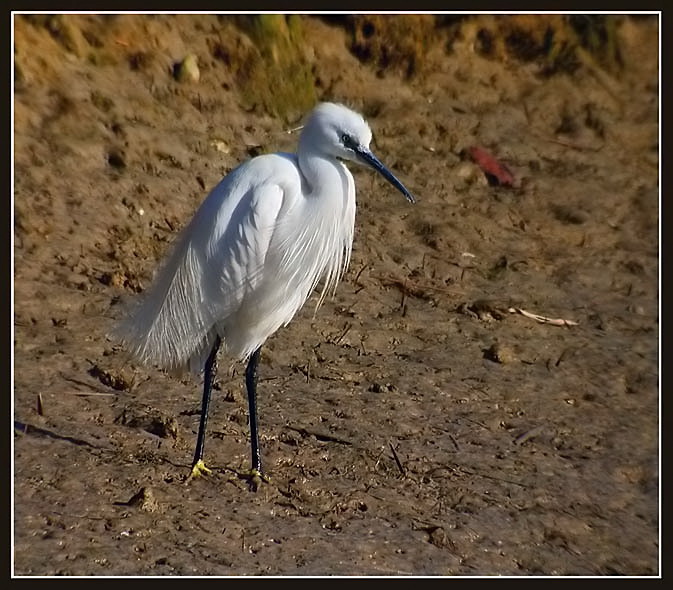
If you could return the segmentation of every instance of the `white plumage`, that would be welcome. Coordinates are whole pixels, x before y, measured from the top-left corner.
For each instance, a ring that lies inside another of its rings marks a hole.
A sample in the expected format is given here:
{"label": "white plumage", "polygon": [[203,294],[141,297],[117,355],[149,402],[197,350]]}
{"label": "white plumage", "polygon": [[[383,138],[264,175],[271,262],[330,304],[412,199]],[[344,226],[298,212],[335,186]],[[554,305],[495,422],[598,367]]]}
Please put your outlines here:
{"label": "white plumage", "polygon": [[[320,301],[328,289],[333,289],[350,261],[356,207],[354,179],[341,160],[352,160],[375,168],[413,203],[412,195],[376,158],[369,149],[372,133],[362,116],[341,105],[322,102],[313,110],[300,136],[297,154],[281,153],[258,156],[238,166],[213,189],[179,237],[169,258],[160,270],[152,286],[126,320],[119,325],[116,334],[141,362],[158,365],[172,372],[208,370],[207,359],[214,361],[220,344],[231,358],[248,359],[250,416],[256,434],[255,384],[259,350],[268,337],[292,320],[321,279],[325,279]],[[202,461],[203,434],[214,372],[205,376],[203,419],[192,472],[205,471]],[[261,476],[259,451],[253,439],[253,472]]]}

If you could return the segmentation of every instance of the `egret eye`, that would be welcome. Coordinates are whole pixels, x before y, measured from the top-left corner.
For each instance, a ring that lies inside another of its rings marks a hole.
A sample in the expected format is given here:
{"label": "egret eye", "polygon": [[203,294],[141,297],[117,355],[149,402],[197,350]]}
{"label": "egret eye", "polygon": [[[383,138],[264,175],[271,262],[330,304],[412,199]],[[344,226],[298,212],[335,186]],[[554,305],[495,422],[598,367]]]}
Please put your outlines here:
{"label": "egret eye", "polygon": [[354,145],[354,143],[350,135],[346,133],[345,133],[341,135],[341,140],[344,146],[348,148],[352,149]]}

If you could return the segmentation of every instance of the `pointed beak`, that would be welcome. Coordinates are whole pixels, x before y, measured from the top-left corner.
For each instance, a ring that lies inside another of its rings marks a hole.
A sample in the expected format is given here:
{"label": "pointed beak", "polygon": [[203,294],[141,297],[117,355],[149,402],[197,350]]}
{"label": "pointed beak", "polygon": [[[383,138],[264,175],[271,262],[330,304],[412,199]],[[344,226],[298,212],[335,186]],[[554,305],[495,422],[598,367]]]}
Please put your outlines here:
{"label": "pointed beak", "polygon": [[403,194],[410,203],[415,203],[415,199],[411,193],[406,188],[382,162],[367,148],[360,146],[354,149],[354,150],[357,157],[360,162],[370,167],[378,172],[392,185]]}

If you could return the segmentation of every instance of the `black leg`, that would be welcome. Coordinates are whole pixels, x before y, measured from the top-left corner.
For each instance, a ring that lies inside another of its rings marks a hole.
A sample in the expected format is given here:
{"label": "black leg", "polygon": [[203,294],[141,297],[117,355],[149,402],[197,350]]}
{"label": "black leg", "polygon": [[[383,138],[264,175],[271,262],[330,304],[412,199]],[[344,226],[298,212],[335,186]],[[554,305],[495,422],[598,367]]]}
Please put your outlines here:
{"label": "black leg", "polygon": [[246,371],[246,384],[248,399],[249,411],[250,433],[252,460],[252,474],[264,478],[261,462],[258,433],[257,408],[256,400],[257,372],[260,356],[261,347],[254,351],[249,359]]}
{"label": "black leg", "polygon": [[221,339],[218,335],[205,365],[202,403],[200,421],[196,447],[193,461],[192,472],[193,477],[204,472],[209,472],[203,462],[203,458],[206,428],[208,416],[209,404],[217,370],[217,354],[221,344]]}

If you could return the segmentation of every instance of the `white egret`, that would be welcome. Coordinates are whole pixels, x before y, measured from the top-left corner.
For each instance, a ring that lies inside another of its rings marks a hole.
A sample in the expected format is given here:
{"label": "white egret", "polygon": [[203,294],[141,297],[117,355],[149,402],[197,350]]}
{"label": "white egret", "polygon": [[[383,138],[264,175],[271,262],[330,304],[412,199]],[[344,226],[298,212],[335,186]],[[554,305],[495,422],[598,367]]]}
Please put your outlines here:
{"label": "white egret", "polygon": [[256,401],[257,371],[262,344],[282,326],[289,324],[321,279],[325,279],[318,305],[328,290],[333,290],[348,265],[352,248],[356,204],[354,178],[341,160],[356,161],[375,169],[413,204],[415,198],[369,149],[372,132],[361,115],[337,103],[321,103],[312,111],[300,135],[297,154],[279,153],[256,156],[233,170],[210,192],[180,236],[150,289],[130,315],[117,327],[117,335],[140,362],[157,364],[173,373],[205,371],[199,428],[191,475],[209,472],[203,461],[208,408],[217,368],[217,355],[220,348],[233,358],[247,361],[246,373],[253,479],[264,478],[259,445]]}

